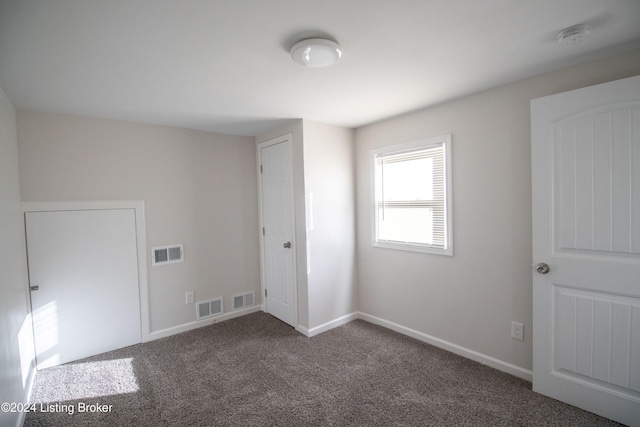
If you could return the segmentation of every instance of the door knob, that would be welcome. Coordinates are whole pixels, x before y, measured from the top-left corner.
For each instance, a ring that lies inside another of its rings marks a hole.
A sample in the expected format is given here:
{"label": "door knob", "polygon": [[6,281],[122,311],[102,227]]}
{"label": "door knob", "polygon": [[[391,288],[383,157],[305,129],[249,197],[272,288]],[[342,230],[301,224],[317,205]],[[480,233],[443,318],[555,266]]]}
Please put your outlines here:
{"label": "door knob", "polygon": [[39,286],[30,286],[30,290],[32,291],[36,291],[39,290]]}
{"label": "door knob", "polygon": [[291,242],[287,242],[283,244],[283,247],[286,248],[291,248]]}
{"label": "door knob", "polygon": [[544,263],[539,263],[536,267],[536,271],[541,274],[547,274],[550,270],[548,264]]}

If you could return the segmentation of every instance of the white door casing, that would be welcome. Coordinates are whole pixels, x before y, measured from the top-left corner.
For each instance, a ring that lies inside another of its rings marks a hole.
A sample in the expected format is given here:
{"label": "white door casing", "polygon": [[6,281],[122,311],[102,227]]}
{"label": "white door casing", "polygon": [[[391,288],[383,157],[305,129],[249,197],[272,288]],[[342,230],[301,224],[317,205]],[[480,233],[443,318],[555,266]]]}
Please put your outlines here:
{"label": "white door casing", "polygon": [[[640,425],[640,76],[537,99],[531,102],[532,138],[533,271],[533,390],[628,425]],[[545,275],[542,263],[548,265],[549,271]]]}
{"label": "white door casing", "polygon": [[41,369],[79,359],[141,342],[140,296],[136,234],[136,217],[134,209],[112,209],[107,210],[25,212],[25,218],[31,299],[37,367]]}
{"label": "white door casing", "polygon": [[295,248],[293,178],[292,143],[290,134],[258,144],[259,176],[261,219],[261,247],[262,281],[265,311],[292,326],[297,327],[297,299],[295,272]]}

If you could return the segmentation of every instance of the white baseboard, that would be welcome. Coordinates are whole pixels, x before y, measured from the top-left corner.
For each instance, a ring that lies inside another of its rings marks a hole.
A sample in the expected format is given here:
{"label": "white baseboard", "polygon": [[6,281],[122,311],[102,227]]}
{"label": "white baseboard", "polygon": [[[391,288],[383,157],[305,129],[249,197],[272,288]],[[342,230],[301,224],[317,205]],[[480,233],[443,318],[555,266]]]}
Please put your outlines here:
{"label": "white baseboard", "polygon": [[16,421],[16,427],[23,427],[24,423],[26,419],[26,411],[21,411],[18,415],[18,417]]}
{"label": "white baseboard", "polygon": [[[31,403],[31,397],[35,380],[36,372],[35,359],[30,364],[29,369],[29,373],[27,377],[26,383],[24,403]],[[23,427],[26,417],[26,411],[20,411],[18,418],[16,422],[16,427]]]}
{"label": "white baseboard", "polygon": [[373,324],[379,325],[394,331],[456,354],[472,360],[510,374],[528,381],[532,382],[532,371],[472,350],[403,326],[369,314],[358,312],[358,318]]}
{"label": "white baseboard", "polygon": [[353,312],[330,321],[318,326],[308,329],[304,327],[300,326],[296,327],[296,330],[308,337],[312,337],[321,333],[325,332],[334,328],[348,323],[359,318],[358,314],[357,312]]}
{"label": "white baseboard", "polygon": [[244,309],[242,309],[226,313],[220,316],[198,321],[195,321],[172,327],[156,331],[151,332],[147,338],[143,337],[143,342],[147,342],[155,340],[191,330],[239,317],[260,311],[263,307],[259,306],[254,306]]}

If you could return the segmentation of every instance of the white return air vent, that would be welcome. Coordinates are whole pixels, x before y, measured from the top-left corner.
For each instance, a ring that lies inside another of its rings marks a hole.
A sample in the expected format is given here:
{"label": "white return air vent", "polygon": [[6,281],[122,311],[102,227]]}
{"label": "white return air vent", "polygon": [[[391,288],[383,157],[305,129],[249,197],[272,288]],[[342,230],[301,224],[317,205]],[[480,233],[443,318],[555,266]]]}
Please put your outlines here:
{"label": "white return air vent", "polygon": [[253,291],[248,293],[240,294],[233,296],[233,310],[237,310],[246,307],[254,305],[254,295]]}
{"label": "white return air vent", "polygon": [[173,244],[175,245],[160,246],[152,247],[151,251],[152,261],[152,266],[155,266],[168,264],[182,262],[184,261],[184,255],[183,244]]}
{"label": "white return air vent", "polygon": [[223,302],[222,298],[217,298],[212,300],[206,301],[200,301],[196,303],[196,314],[197,320],[221,315],[223,312]]}

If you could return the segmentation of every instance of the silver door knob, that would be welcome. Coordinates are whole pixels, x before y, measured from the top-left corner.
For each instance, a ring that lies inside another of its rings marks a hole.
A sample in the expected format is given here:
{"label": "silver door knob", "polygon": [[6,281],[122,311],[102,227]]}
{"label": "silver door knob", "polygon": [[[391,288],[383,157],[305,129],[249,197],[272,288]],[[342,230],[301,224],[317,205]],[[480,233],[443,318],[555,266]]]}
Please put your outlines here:
{"label": "silver door knob", "polygon": [[547,274],[550,270],[548,264],[544,263],[539,263],[536,267],[536,271],[541,274]]}
{"label": "silver door knob", "polygon": [[291,248],[291,242],[287,242],[283,244],[283,247],[286,248]]}

